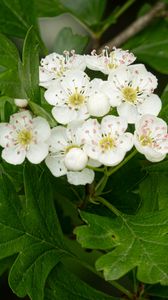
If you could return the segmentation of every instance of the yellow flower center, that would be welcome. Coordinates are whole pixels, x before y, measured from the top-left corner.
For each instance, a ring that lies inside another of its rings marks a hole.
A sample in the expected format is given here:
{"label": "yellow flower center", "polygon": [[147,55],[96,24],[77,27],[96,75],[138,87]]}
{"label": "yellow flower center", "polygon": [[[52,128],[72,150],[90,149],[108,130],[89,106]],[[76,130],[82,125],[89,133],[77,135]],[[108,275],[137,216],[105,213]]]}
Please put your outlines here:
{"label": "yellow flower center", "polygon": [[20,131],[17,137],[17,139],[18,143],[22,145],[22,146],[26,146],[29,145],[32,140],[33,136],[31,131],[24,129],[21,131]]}
{"label": "yellow flower center", "polygon": [[85,102],[85,97],[76,91],[75,93],[70,96],[69,97],[68,101],[69,105],[73,107],[77,107],[81,105]]}
{"label": "yellow flower center", "polygon": [[141,135],[139,138],[139,140],[142,146],[150,146],[152,144],[153,140],[149,135]]}
{"label": "yellow flower center", "polygon": [[131,87],[127,86],[128,87],[124,87],[122,90],[123,96],[126,101],[132,103],[132,104],[136,103],[137,97],[137,93],[139,89],[137,89],[139,88],[135,89]]}
{"label": "yellow flower center", "polygon": [[110,136],[106,136],[102,138],[99,142],[100,148],[101,146],[102,151],[106,151],[111,149],[115,147],[115,140]]}

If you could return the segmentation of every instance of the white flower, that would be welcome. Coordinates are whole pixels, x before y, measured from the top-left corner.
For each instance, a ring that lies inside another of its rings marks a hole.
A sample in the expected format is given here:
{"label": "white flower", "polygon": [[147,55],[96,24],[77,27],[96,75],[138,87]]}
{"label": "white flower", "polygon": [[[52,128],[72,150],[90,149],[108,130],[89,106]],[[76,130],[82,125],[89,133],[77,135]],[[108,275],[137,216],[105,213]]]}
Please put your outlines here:
{"label": "white flower", "polygon": [[96,119],[90,119],[84,122],[81,128],[78,129],[77,134],[79,138],[83,144],[83,148],[86,152],[88,156],[92,159],[96,160],[103,164],[107,166],[114,166],[120,163],[123,159],[127,151],[131,149],[133,145],[133,137],[131,133],[124,133],[127,127],[127,123],[123,118],[114,116],[105,116],[102,121],[100,125]]}
{"label": "white flower", "polygon": [[122,65],[129,65],[134,62],[136,58],[135,57],[133,54],[128,52],[128,50],[125,51],[125,50],[113,48],[114,49],[110,52],[108,51],[108,47],[106,47],[102,52],[100,55],[97,55],[95,49],[93,52],[92,50],[92,55],[86,55],[86,64],[88,68],[92,70],[99,71],[103,72],[104,74],[108,74],[117,68]]}
{"label": "white flower", "polygon": [[26,157],[31,162],[35,164],[39,163],[47,156],[48,152],[48,145],[46,142],[50,135],[50,128],[47,122],[44,118],[38,117],[33,118],[29,111],[24,111],[11,115],[9,123],[0,123],[0,145],[4,148],[2,152],[2,158],[9,163],[16,165],[22,163]]}
{"label": "white flower", "polygon": [[48,156],[45,161],[47,166],[51,172],[54,176],[59,177],[63,175],[67,175],[68,182],[75,185],[84,185],[90,183],[94,180],[94,172],[86,168],[88,161],[88,157],[82,147],[76,135],[76,131],[81,124],[82,123],[76,122],[72,122],[74,123],[69,124],[67,128],[62,126],[58,126],[52,129],[51,136],[49,139],[50,148],[50,152]]}
{"label": "white flower", "polygon": [[84,72],[75,70],[76,71],[67,71],[65,75],[58,81],[55,84],[51,85],[44,95],[48,103],[55,106],[52,110],[52,113],[57,122],[61,124],[67,124],[72,121],[77,120],[83,120],[89,117],[87,106],[87,101],[89,89],[89,77]]}
{"label": "white flower", "polygon": [[158,115],[161,109],[161,102],[160,98],[156,95],[152,94],[154,90],[157,86],[157,80],[155,76],[146,70],[146,68],[142,65],[133,65],[135,66],[124,67],[120,67],[114,72],[110,74],[108,80],[111,85],[111,90],[113,90],[113,99],[117,99],[120,104],[117,108],[118,114],[126,119],[128,123],[135,123],[138,117],[144,114],[148,114],[149,113],[153,115]]}
{"label": "white flower", "polygon": [[14,99],[14,101],[15,105],[21,108],[23,108],[27,107],[28,103],[28,100],[26,99]]}
{"label": "white flower", "polygon": [[121,103],[115,99],[113,100],[111,87],[109,83],[100,79],[95,79],[89,82],[89,78],[85,72],[74,70],[76,71],[67,71],[62,79],[51,85],[45,93],[44,96],[48,103],[55,106],[52,110],[52,113],[57,122],[65,125],[72,121],[79,120],[84,120],[91,116],[101,117],[108,113],[111,106],[115,107]]}
{"label": "white flower", "polygon": [[168,152],[168,141],[167,124],[161,119],[152,115],[144,115],[136,124],[135,126],[134,141],[135,146],[140,153],[144,154],[147,159],[152,162],[157,162],[163,160]]}
{"label": "white flower", "polygon": [[46,56],[45,58],[41,59],[39,71],[40,81],[40,86],[47,88],[54,82],[52,81],[59,79],[67,70],[71,70],[76,69],[84,71],[86,67],[85,59],[82,55],[78,55],[73,51],[71,51],[72,56],[71,54],[70,56],[68,51],[65,51],[63,56],[57,53],[53,53]]}

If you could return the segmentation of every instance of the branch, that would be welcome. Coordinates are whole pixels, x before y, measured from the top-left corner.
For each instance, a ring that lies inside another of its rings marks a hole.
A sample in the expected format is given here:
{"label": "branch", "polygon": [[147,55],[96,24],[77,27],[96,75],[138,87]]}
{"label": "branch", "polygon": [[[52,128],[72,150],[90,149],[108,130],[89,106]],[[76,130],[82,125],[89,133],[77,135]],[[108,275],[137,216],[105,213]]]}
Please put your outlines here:
{"label": "branch", "polygon": [[116,47],[120,46],[130,38],[135,35],[143,29],[148,26],[148,24],[152,22],[152,20],[163,12],[166,7],[166,4],[162,2],[157,2],[150,11],[146,14],[140,17],[130,25],[123,31],[117,36],[105,44],[101,46],[98,50],[98,52],[101,52],[107,45],[111,50],[114,46]]}

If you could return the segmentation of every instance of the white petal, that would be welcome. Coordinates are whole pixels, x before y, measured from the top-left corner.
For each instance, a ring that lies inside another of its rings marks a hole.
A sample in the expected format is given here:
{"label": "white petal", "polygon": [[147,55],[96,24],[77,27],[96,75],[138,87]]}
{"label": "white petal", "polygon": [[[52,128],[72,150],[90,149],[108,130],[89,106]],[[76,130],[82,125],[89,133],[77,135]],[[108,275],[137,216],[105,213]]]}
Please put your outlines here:
{"label": "white petal", "polygon": [[81,55],[75,54],[73,55],[69,58],[69,59],[67,63],[69,69],[77,69],[83,71],[86,69],[86,63],[84,55]]}
{"label": "white petal", "polygon": [[166,154],[164,154],[156,153],[156,154],[152,156],[153,155],[147,154],[145,154],[145,156],[147,159],[148,160],[152,162],[158,162],[163,160],[166,156]]}
{"label": "white petal", "polygon": [[88,160],[88,158],[86,154],[82,149],[78,148],[73,148],[68,151],[68,152],[65,156],[64,161],[66,168],[71,171],[79,171],[85,168],[87,164]]}
{"label": "white petal", "polygon": [[77,120],[77,112],[75,110],[68,108],[70,107],[64,106],[57,106],[52,109],[52,114],[56,121],[61,124],[65,125],[72,121]]}
{"label": "white petal", "polygon": [[109,74],[108,79],[108,81],[113,83],[115,86],[116,87],[120,89],[125,86],[127,86],[129,82],[130,82],[132,78],[131,73],[129,69],[131,67],[127,66],[129,67],[123,66],[121,66],[117,68],[116,71],[113,72]]}
{"label": "white petal", "polygon": [[72,93],[76,91],[76,87],[78,90],[78,92],[85,90],[85,92],[88,88],[89,84],[89,78],[85,72],[78,70],[68,70],[63,77],[62,82],[62,86],[67,94],[69,94],[70,90]]}
{"label": "white petal", "polygon": [[111,82],[109,81],[107,81],[103,83],[101,87],[102,91],[106,94],[112,107],[115,107],[121,104],[121,101],[122,99],[120,90],[117,89],[115,85]]}
{"label": "white petal", "polygon": [[162,105],[160,98],[157,95],[153,94],[146,98],[146,99],[142,104],[138,105],[137,110],[138,108],[138,112],[142,115],[147,114],[155,115],[156,117],[159,113],[161,109]]}
{"label": "white petal", "polygon": [[25,159],[26,152],[23,148],[22,150],[19,146],[12,146],[14,147],[9,147],[5,148],[2,152],[2,158],[7,162],[14,165],[22,164]]}
{"label": "white petal", "polygon": [[153,91],[157,86],[157,79],[152,73],[147,71],[144,65],[140,64],[139,65],[137,64],[138,65],[133,65],[129,67],[131,71],[132,75],[132,86],[135,87],[139,87],[139,90],[142,91],[149,93],[149,94],[153,92]]}
{"label": "white petal", "polygon": [[28,127],[32,127],[32,116],[30,112],[31,111],[25,110],[24,111],[16,113],[12,115],[11,114],[10,120],[10,124],[14,126],[20,130],[23,128]]}
{"label": "white petal", "polygon": [[46,157],[48,154],[48,145],[44,143],[40,142],[42,143],[34,144],[32,144],[30,145],[28,150],[27,151],[26,156],[30,162],[34,164],[38,164],[42,162]]}
{"label": "white petal", "polygon": [[102,152],[99,158],[100,162],[105,165],[108,166],[114,166],[120,163],[123,159],[126,153],[126,152],[121,150],[121,149],[116,148],[116,149],[103,153]]}
{"label": "white petal", "polygon": [[66,102],[67,98],[67,95],[64,90],[61,84],[60,80],[57,80],[49,86],[48,90],[45,91],[44,96],[47,102],[52,105],[62,105]]}
{"label": "white petal", "polygon": [[137,109],[138,108],[134,105],[132,105],[128,103],[122,103],[121,105],[117,107],[117,111],[119,115],[127,120],[128,123],[133,124],[137,121],[137,119],[139,116]]}
{"label": "white petal", "polygon": [[124,134],[120,137],[119,138],[117,142],[119,148],[123,150],[123,151],[127,151],[131,150],[131,149],[133,146],[133,135],[130,133],[128,132]]}
{"label": "white petal", "polygon": [[102,133],[107,134],[111,133],[114,136],[119,134],[120,135],[124,133],[127,128],[127,123],[125,119],[121,117],[115,116],[114,116],[108,115],[110,116],[105,116],[102,120],[101,125],[101,129]]}
{"label": "white petal", "polygon": [[153,115],[148,114],[143,116],[139,119],[138,120],[135,125],[136,131],[139,135],[144,135],[144,129],[145,131],[147,130],[151,132],[153,137],[158,136],[158,134],[163,135],[167,134],[167,125],[165,121],[160,118],[157,117]]}
{"label": "white petal", "polygon": [[98,119],[87,119],[89,120],[85,121],[79,130],[77,131],[78,139],[78,141],[79,139],[81,144],[85,144],[87,142],[91,143],[98,142],[101,137],[100,130],[101,129],[100,125],[97,120]]}
{"label": "white petal", "polygon": [[89,158],[88,163],[87,165],[93,167],[100,167],[101,165],[101,163],[99,161]]}
{"label": "white petal", "polygon": [[10,138],[11,134],[9,133],[13,132],[12,126],[9,125],[11,124],[5,123],[1,123],[0,126],[0,144],[2,147],[6,147],[6,145],[10,142]]}
{"label": "white petal", "polygon": [[56,177],[59,177],[64,175],[67,174],[67,170],[64,164],[64,160],[63,162],[64,157],[62,156],[56,156],[48,155],[45,161],[45,162],[47,166],[50,170],[52,174]]}
{"label": "white petal", "polygon": [[50,150],[53,152],[59,152],[63,150],[64,150],[65,146],[66,148],[68,144],[67,134],[66,133],[66,128],[62,126],[57,126],[51,130],[51,135],[49,139],[48,138],[48,142],[50,146]]}
{"label": "white petal", "polygon": [[51,130],[50,131],[50,127],[48,123],[44,118],[40,117],[37,117],[33,119],[33,125],[32,123],[34,133],[36,134],[36,138],[37,142],[43,142],[47,140],[49,138]]}
{"label": "white petal", "polygon": [[86,168],[80,172],[71,172],[71,171],[67,173],[67,178],[69,183],[75,185],[82,185],[91,184],[93,182],[94,178],[94,172],[91,170]]}

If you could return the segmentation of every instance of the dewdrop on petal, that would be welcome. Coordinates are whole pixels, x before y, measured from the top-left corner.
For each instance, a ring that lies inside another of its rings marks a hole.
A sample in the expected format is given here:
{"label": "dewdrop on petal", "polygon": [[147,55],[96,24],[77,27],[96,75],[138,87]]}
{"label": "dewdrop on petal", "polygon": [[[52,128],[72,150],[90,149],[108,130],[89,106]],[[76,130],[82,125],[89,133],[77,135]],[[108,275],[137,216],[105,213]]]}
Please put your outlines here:
{"label": "dewdrop on petal", "polygon": [[78,148],[73,148],[68,151],[68,152],[65,156],[64,163],[68,170],[73,171],[79,171],[85,168],[87,164],[88,158],[86,154],[82,149]]}
{"label": "dewdrop on petal", "polygon": [[14,99],[14,101],[15,105],[21,108],[23,108],[27,107],[28,103],[27,99]]}

